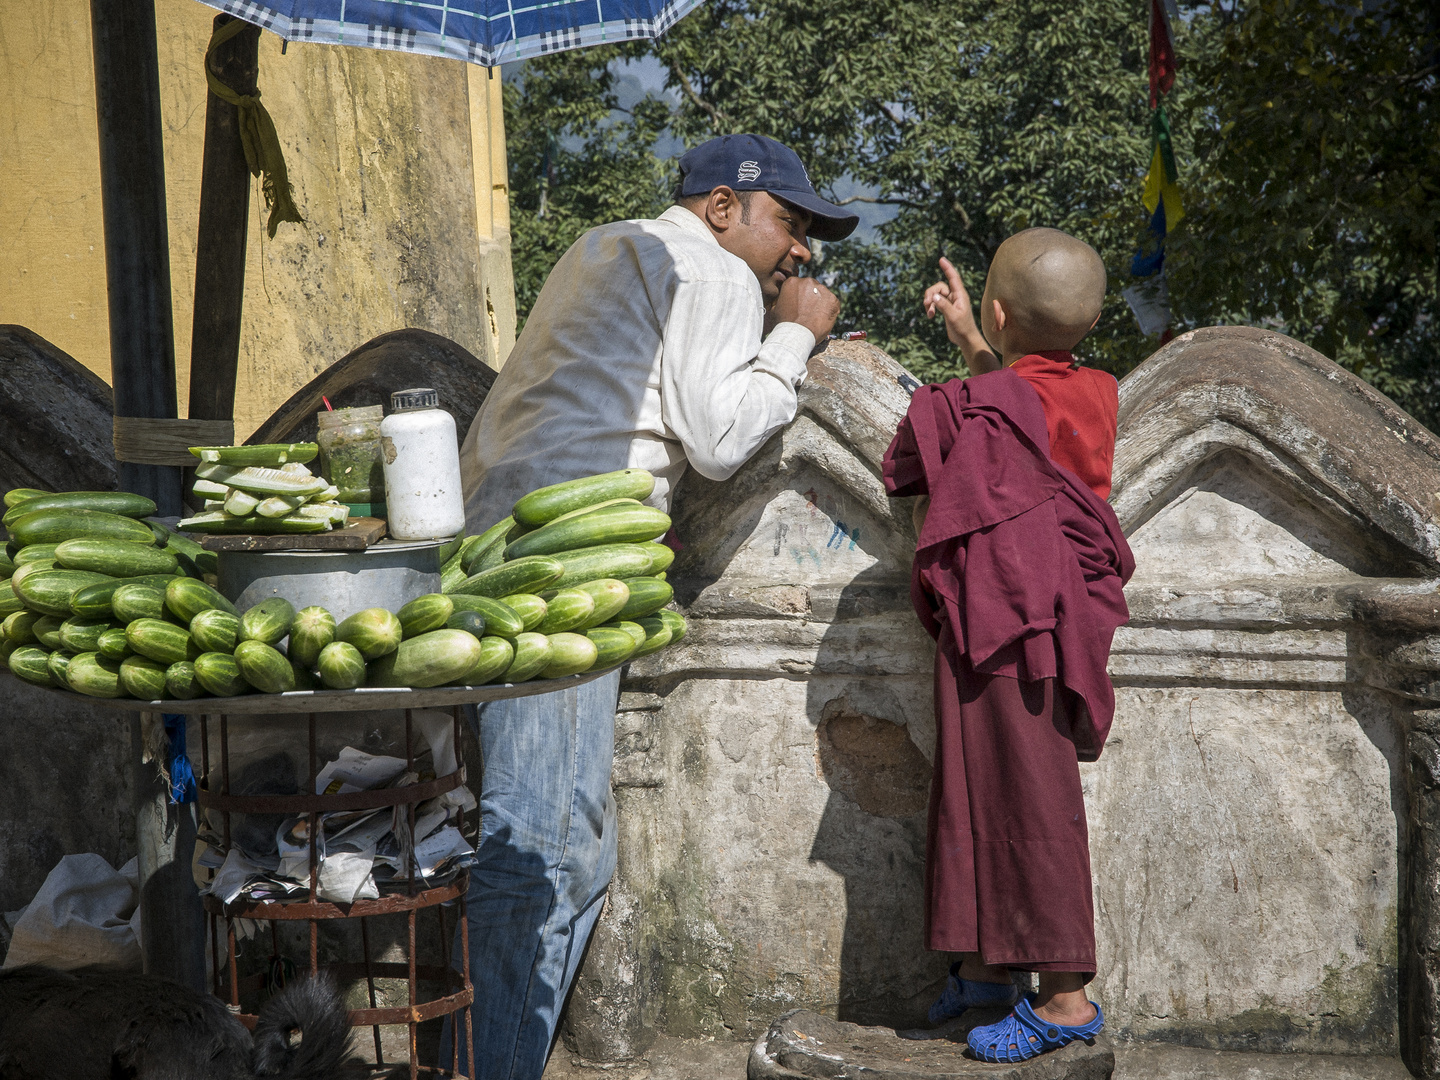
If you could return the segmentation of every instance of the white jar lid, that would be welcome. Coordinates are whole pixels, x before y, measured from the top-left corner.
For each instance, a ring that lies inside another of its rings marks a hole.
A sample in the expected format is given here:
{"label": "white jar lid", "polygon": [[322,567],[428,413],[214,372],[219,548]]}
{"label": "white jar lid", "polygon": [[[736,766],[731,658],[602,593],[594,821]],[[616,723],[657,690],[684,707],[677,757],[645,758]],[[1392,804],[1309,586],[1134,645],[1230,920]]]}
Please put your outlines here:
{"label": "white jar lid", "polygon": [[394,392],[391,396],[391,408],[393,412],[427,408],[437,408],[439,404],[438,392],[431,388],[413,388]]}

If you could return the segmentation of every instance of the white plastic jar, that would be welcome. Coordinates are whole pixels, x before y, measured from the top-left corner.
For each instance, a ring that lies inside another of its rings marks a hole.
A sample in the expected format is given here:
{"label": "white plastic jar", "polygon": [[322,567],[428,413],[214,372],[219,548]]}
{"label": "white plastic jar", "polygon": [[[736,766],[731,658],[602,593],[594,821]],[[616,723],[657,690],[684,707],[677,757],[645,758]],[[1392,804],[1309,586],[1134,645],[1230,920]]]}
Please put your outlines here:
{"label": "white plastic jar", "polygon": [[439,408],[438,393],[432,388],[415,388],[391,393],[391,414],[385,417],[380,428],[389,535],[396,540],[421,540],[455,536],[464,530],[464,510],[456,425],[452,415]]}

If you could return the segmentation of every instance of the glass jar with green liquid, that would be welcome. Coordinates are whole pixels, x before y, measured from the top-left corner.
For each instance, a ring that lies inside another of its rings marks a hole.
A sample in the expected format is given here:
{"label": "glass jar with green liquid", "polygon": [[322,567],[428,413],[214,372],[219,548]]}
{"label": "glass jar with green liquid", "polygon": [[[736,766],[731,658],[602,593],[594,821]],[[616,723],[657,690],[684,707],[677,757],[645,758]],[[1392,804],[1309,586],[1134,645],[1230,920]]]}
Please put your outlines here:
{"label": "glass jar with green liquid", "polygon": [[385,517],[385,492],[380,428],[384,407],[377,405],[330,410],[317,413],[320,466],[322,474],[339,489],[337,500],[350,505],[352,516]]}

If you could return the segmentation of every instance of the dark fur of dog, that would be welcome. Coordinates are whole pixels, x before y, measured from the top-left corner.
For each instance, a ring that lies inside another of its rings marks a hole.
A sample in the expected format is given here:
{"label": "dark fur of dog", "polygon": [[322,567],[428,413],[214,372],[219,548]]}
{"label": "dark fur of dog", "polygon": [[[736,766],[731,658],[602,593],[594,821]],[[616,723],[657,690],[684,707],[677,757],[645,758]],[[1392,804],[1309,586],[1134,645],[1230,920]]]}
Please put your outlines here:
{"label": "dark fur of dog", "polygon": [[102,967],[64,971],[28,966],[0,972],[0,1080],[248,1080],[261,1076],[277,1080],[333,1080],[349,1054],[350,1030],[343,1004],[332,982],[325,979],[299,979],[270,999],[261,1010],[253,1037],[217,998],[166,980]]}

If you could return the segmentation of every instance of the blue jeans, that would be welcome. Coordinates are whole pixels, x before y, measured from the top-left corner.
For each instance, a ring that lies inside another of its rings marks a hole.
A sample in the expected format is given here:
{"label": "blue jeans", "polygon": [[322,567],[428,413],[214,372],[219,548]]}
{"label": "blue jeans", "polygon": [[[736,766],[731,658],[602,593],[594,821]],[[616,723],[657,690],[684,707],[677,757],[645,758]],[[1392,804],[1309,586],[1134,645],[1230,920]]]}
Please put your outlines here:
{"label": "blue jeans", "polygon": [[[563,1008],[616,865],[615,806],[610,787],[619,671],[577,688],[480,706],[478,731],[483,757],[480,840],[467,898],[471,978],[476,992],[472,1011],[476,1069],[470,1073],[460,1019],[462,1071],[478,1080],[541,1080]],[[439,1063],[447,1069],[451,1061],[451,1019],[446,1020]],[[453,964],[460,968],[462,937],[456,933]]]}

